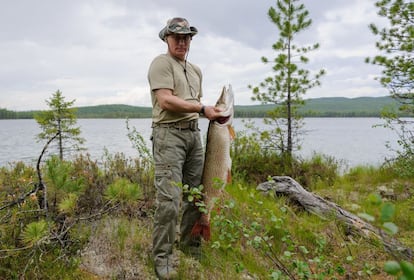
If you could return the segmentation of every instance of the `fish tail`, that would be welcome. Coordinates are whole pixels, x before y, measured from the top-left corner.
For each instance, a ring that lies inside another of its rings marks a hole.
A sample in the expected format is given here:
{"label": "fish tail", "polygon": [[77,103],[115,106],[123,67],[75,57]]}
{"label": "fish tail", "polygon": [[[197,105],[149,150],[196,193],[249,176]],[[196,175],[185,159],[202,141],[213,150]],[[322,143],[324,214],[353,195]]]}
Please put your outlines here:
{"label": "fish tail", "polygon": [[201,236],[205,241],[209,241],[211,238],[211,230],[210,221],[205,219],[204,215],[201,216],[199,220],[197,220],[193,227],[191,232],[191,236],[195,237],[199,237]]}

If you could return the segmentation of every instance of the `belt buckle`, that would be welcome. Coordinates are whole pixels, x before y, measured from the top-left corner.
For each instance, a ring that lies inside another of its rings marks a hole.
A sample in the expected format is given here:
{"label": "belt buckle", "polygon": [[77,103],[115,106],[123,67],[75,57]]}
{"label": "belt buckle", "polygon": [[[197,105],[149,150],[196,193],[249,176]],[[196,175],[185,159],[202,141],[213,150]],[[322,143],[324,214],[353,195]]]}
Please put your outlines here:
{"label": "belt buckle", "polygon": [[179,122],[174,122],[176,123],[172,123],[171,127],[175,128],[176,129],[181,130],[182,128],[181,123]]}
{"label": "belt buckle", "polygon": [[189,128],[188,126],[188,122],[187,124],[184,122],[175,122],[174,124],[173,122],[173,127],[179,130],[184,130]]}

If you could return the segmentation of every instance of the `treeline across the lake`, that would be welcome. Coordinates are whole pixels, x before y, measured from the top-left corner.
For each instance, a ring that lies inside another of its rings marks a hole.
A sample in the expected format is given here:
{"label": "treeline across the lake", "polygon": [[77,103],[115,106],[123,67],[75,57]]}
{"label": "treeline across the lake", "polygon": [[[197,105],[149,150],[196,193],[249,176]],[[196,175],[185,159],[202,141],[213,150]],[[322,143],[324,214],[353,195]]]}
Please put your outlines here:
{"label": "treeline across the lake", "polygon": [[0,108],[0,119],[29,119],[33,118],[34,114],[35,111],[27,111],[21,112],[13,111],[2,108]]}
{"label": "treeline across the lake", "polygon": [[[354,98],[336,97],[318,98],[305,100],[305,105],[298,107],[298,112],[304,117],[381,117],[381,112],[385,109],[396,111],[399,105],[395,100],[388,96],[386,97],[364,97]],[[257,117],[260,118],[265,117],[266,113],[272,109],[276,105],[250,105],[246,106],[236,106],[235,111],[235,116],[242,118],[253,118]]]}
{"label": "treeline across the lake", "polygon": [[[387,108],[396,111],[398,104],[395,100],[388,96],[386,97],[366,97],[352,98],[336,97],[309,99],[298,110],[303,117],[380,117],[383,110]],[[80,107],[77,108],[77,118],[151,118],[152,107],[143,107],[118,104],[112,105],[104,105]],[[239,105],[235,107],[235,118],[261,118],[265,116],[268,111],[272,109],[275,105]],[[31,119],[39,111],[11,111],[6,109],[0,108],[0,119]],[[411,116],[401,116],[404,117],[413,117]]]}

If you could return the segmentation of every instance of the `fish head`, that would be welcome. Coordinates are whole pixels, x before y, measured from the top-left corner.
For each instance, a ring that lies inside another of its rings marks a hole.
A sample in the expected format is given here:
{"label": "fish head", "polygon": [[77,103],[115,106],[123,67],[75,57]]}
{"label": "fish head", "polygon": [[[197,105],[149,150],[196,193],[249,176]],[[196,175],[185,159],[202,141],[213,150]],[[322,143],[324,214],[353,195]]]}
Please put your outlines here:
{"label": "fish head", "polygon": [[224,126],[231,125],[233,120],[234,114],[234,93],[233,93],[231,85],[230,84],[227,88],[224,86],[221,94],[216,103],[215,107],[221,109],[220,115],[221,116],[216,119],[215,118],[215,123]]}

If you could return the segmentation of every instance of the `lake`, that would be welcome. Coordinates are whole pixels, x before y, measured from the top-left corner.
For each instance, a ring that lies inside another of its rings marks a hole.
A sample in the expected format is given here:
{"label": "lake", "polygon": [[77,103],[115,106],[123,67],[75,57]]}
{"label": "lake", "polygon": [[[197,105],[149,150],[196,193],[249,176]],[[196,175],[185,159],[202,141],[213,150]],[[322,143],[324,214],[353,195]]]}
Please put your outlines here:
{"label": "lake", "polygon": [[[397,136],[391,130],[373,126],[384,122],[378,118],[306,118],[304,130],[306,131],[302,145],[302,150],[297,153],[304,158],[310,157],[314,152],[321,153],[334,157],[339,160],[343,160],[347,167],[351,167],[359,165],[380,165],[386,157],[394,155],[384,146],[388,140],[396,147]],[[105,149],[110,153],[120,152],[132,157],[137,156],[137,152],[133,147],[127,136],[126,119],[77,119],[82,132],[81,137],[86,139],[84,146],[87,150],[83,153],[89,153],[92,159],[101,160]],[[27,163],[35,163],[45,143],[38,143],[35,137],[41,131],[35,120],[0,120],[0,167],[18,161],[23,161]],[[149,138],[151,131],[151,119],[129,119],[130,128],[135,127],[150,144]],[[200,119],[201,134],[205,137],[208,124],[207,119]],[[246,130],[241,119],[234,119],[234,126],[237,131]],[[252,119],[258,126],[262,126],[262,119]]]}

